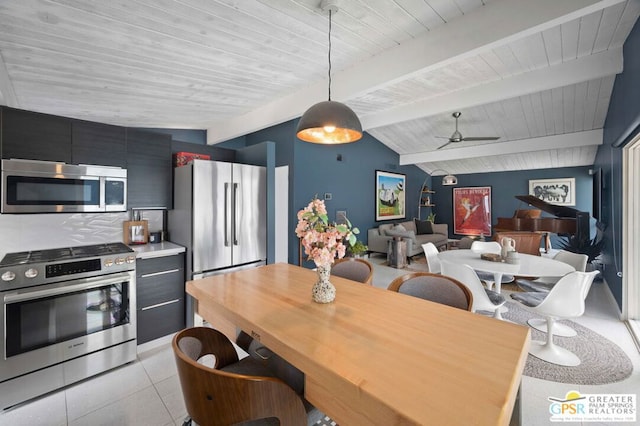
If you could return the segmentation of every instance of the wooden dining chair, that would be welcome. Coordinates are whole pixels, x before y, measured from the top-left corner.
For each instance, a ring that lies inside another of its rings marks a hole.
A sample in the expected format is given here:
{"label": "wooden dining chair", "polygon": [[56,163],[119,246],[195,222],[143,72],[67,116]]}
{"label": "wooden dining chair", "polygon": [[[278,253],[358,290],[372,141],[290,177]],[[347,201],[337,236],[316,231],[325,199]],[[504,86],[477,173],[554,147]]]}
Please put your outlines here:
{"label": "wooden dining chair", "polygon": [[471,291],[463,284],[457,280],[443,275],[426,272],[415,272],[400,276],[393,280],[388,287],[388,290],[416,297],[461,309],[471,311],[473,304],[473,297]]}
{"label": "wooden dining chair", "polygon": [[367,284],[372,286],[373,266],[369,262],[360,258],[346,257],[341,259],[337,259],[332,266],[330,274]]}
{"label": "wooden dining chair", "polygon": [[[307,425],[307,414],[302,400],[296,392],[280,379],[276,378],[272,372],[250,356],[239,360],[236,350],[228,338],[218,331],[207,327],[185,328],[173,337],[172,345],[187,413],[192,421],[201,426],[229,425],[243,422],[263,420],[255,425]],[[212,354],[215,360],[210,367],[201,362]]]}

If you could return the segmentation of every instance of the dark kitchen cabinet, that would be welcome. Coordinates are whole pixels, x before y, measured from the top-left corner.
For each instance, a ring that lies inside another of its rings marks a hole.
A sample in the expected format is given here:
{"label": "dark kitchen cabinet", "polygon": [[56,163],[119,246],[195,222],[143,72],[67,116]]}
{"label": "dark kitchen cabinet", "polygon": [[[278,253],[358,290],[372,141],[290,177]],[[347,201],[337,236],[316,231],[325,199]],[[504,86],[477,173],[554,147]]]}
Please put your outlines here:
{"label": "dark kitchen cabinet", "polygon": [[4,107],[2,107],[2,138],[1,142],[2,158],[15,158],[72,163],[71,134],[71,119],[62,117]]}
{"label": "dark kitchen cabinet", "polygon": [[171,136],[137,129],[127,129],[127,156],[128,190],[128,208],[165,208],[170,209],[172,205],[172,165]]}
{"label": "dark kitchen cabinet", "polygon": [[136,293],[137,317],[137,343],[141,344],[175,332],[185,327],[185,292],[184,253],[180,254],[146,259],[138,259],[136,263],[136,283],[137,289]]}
{"label": "dark kitchen cabinet", "polygon": [[124,127],[92,122],[77,120],[72,120],[72,160],[74,164],[92,164],[97,165],[127,168],[126,137],[126,128]]}

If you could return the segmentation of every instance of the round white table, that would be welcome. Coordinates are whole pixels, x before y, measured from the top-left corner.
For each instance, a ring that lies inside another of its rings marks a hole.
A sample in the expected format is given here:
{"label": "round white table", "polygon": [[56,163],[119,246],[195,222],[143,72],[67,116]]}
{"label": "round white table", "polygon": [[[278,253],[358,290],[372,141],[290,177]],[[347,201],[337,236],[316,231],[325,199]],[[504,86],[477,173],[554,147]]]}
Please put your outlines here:
{"label": "round white table", "polygon": [[560,277],[570,272],[575,271],[573,267],[565,263],[545,257],[520,253],[518,254],[520,262],[517,264],[511,264],[504,262],[497,262],[481,259],[481,252],[473,251],[469,249],[463,249],[459,250],[449,250],[438,253],[438,259],[460,264],[466,264],[470,266],[475,270],[494,274],[495,290],[498,294],[501,290],[501,283],[503,275],[516,275],[522,277]]}

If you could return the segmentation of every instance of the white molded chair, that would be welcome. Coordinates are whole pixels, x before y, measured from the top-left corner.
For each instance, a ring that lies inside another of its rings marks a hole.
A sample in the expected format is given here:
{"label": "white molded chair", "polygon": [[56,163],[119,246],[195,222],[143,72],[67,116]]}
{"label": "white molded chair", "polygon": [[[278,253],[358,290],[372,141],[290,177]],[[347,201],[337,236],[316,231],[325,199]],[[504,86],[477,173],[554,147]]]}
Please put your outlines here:
{"label": "white molded chair", "polygon": [[[474,241],[471,245],[470,249],[475,252],[480,253],[486,253],[501,254],[502,247],[499,242],[495,241]],[[494,275],[491,273],[480,271],[476,271],[476,273],[482,282],[484,282],[490,291],[493,287],[494,283]],[[502,279],[502,283],[512,282],[515,278],[511,275],[504,275]]]}
{"label": "white molded chair", "polygon": [[493,312],[493,318],[502,319],[501,313],[499,308],[505,303],[504,297],[498,293],[487,289],[485,289],[473,268],[465,264],[457,264],[447,261],[441,261],[442,274],[457,280],[466,286],[472,292],[472,312],[483,311],[488,311]]}
{"label": "white molded chair", "polygon": [[[535,280],[529,280],[519,279],[517,282],[520,288],[528,292],[539,292],[548,293],[555,284],[560,278],[553,278],[549,277]],[[569,252],[561,249],[552,259],[563,262],[572,266],[576,271],[585,272],[588,259],[587,255]],[[568,337],[573,337],[577,335],[576,331],[572,328],[563,324],[556,324],[556,328],[553,333],[557,336]],[[527,323],[532,327],[543,332],[547,333],[547,324],[544,319],[532,318]]]}
{"label": "white molded chair", "polygon": [[500,244],[496,241],[474,241],[471,245],[471,250],[478,253],[488,253],[501,254],[501,250],[502,248]]}
{"label": "white molded chair", "polygon": [[545,342],[537,341],[532,341],[529,353],[548,362],[565,366],[575,366],[580,365],[581,361],[578,356],[566,349],[555,345],[553,340],[557,319],[564,319],[580,317],[584,312],[586,296],[595,277],[600,271],[586,272],[575,271],[563,276],[548,293],[535,292],[517,293],[512,293],[511,297],[521,303],[529,310],[535,313],[546,317],[547,327],[547,338]]}
{"label": "white molded chair", "polygon": [[425,254],[427,269],[428,267],[428,272],[439,274],[441,273],[441,266],[440,261],[438,257],[438,249],[433,243],[429,242],[421,245]]}

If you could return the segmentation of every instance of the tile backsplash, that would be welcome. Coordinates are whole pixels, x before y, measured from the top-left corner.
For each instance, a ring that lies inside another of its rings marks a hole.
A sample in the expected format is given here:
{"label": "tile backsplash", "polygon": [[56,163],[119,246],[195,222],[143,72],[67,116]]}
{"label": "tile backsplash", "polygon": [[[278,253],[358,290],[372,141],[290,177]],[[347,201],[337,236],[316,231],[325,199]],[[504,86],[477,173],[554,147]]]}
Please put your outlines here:
{"label": "tile backsplash", "polygon": [[[0,259],[7,253],[94,244],[123,241],[123,221],[131,219],[131,213],[127,212],[120,213],[81,213],[35,214],[24,215],[4,214],[0,215]],[[142,219],[149,221],[149,231],[163,230],[163,210],[143,210]]]}

